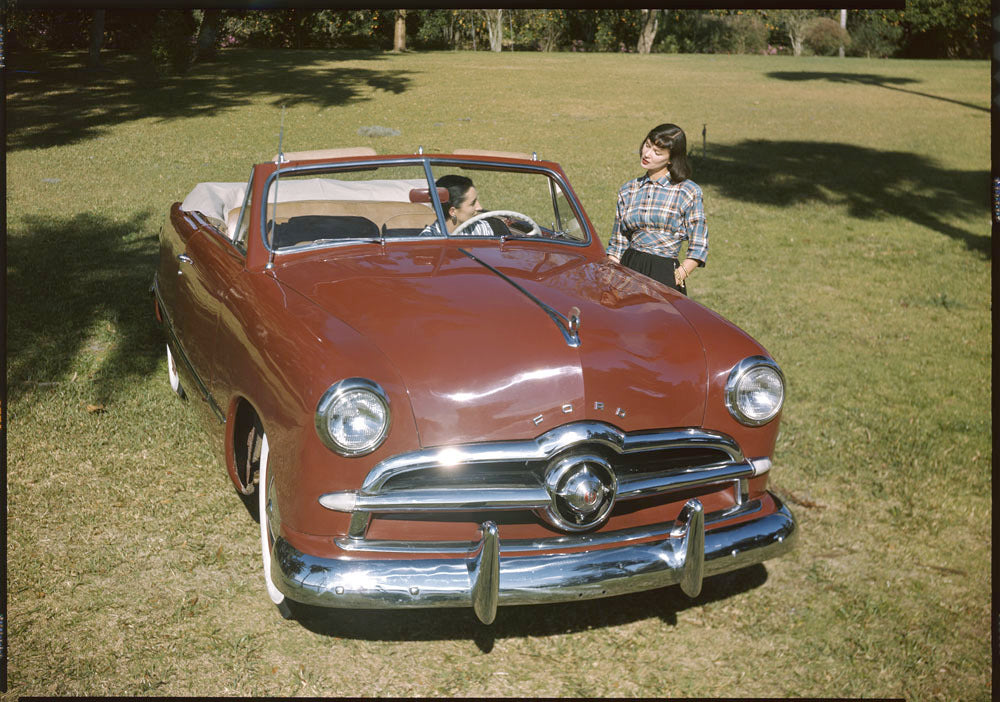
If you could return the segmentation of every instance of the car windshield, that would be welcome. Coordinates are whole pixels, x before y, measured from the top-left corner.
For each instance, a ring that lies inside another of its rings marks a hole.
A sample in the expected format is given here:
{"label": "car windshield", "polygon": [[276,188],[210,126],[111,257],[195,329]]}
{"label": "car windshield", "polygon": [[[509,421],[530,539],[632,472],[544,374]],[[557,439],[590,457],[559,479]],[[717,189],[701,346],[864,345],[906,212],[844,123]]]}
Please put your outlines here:
{"label": "car windshield", "polygon": [[577,243],[589,243],[589,235],[562,184],[553,173],[540,166],[517,170],[487,164],[461,163],[444,159],[427,161],[434,181],[450,187],[431,187],[423,158],[412,163],[354,165],[351,170],[314,167],[284,169],[268,183],[262,238],[278,252],[328,245],[431,237],[530,238]]}

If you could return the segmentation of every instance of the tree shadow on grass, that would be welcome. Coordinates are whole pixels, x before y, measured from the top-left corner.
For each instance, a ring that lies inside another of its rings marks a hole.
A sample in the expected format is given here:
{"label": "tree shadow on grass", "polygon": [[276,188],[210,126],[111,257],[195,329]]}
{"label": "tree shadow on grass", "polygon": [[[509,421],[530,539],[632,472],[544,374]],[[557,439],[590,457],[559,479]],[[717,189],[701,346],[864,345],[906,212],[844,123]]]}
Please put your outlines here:
{"label": "tree shadow on grass", "polygon": [[125,222],[83,212],[70,217],[31,216],[7,235],[8,394],[15,401],[36,385],[67,383],[74,368],[88,376],[78,380],[95,384],[94,403],[102,404],[110,400],[119,387],[137,377],[148,376],[159,363],[162,338],[155,323],[149,290],[156,264],[156,235],[140,235],[152,213],[141,211]]}
{"label": "tree shadow on grass", "polygon": [[[942,167],[931,157],[907,152],[887,151],[835,142],[747,140],[733,145],[710,145],[707,158],[696,158],[694,179],[701,184],[715,186],[725,197],[752,203],[779,206],[811,204],[845,207],[848,217],[862,220],[905,219],[961,242],[969,250],[987,260],[991,259],[992,241],[985,225],[989,216],[990,180],[988,171],[955,170]],[[985,231],[981,234],[961,227],[956,222],[982,212]]]}
{"label": "tree shadow on grass", "polygon": [[861,74],[841,72],[780,71],[779,71],[767,73],[767,77],[778,80],[798,82],[822,80],[836,83],[857,84],[878,87],[947,102],[983,112],[990,112],[989,108],[974,104],[919,91],[906,89],[898,86],[921,82],[915,79],[896,76],[887,76],[875,74]]}
{"label": "tree shadow on grass", "polygon": [[494,624],[487,626],[480,623],[471,609],[445,608],[407,610],[337,610],[291,603],[293,617],[308,630],[326,636],[377,641],[406,641],[473,640],[483,652],[489,653],[497,640],[535,636],[552,636],[620,625],[657,617],[669,626],[676,626],[678,613],[761,587],[767,580],[767,568],[759,564],[736,571],[707,578],[698,598],[689,598],[676,586],[620,596],[566,603],[499,607]]}
{"label": "tree shadow on grass", "polygon": [[311,104],[324,108],[347,105],[372,99],[372,92],[399,94],[408,90],[411,80],[407,71],[338,66],[330,57],[384,61],[379,54],[349,54],[324,52],[232,51],[212,63],[198,64],[185,76],[156,79],[141,61],[125,54],[107,59],[108,71],[89,71],[84,68],[85,54],[39,54],[16,57],[7,75],[8,151],[63,146],[96,138],[123,122],[152,118],[165,121],[212,114],[244,106],[265,95],[273,106]]}

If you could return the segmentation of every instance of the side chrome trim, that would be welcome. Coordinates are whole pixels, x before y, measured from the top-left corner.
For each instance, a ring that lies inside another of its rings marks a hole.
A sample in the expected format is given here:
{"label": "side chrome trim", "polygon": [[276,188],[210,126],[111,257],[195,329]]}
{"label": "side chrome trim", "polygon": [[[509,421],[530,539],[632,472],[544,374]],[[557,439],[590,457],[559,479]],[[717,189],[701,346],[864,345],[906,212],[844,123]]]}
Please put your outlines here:
{"label": "side chrome trim", "polygon": [[226,416],[217,403],[199,374],[195,369],[183,348],[175,332],[170,316],[167,311],[159,292],[158,281],[154,279],[152,291],[156,298],[163,321],[163,326],[175,351],[175,358],[184,364],[190,373],[201,396],[209,405],[213,413],[222,425],[226,423]]}
{"label": "side chrome trim", "polygon": [[689,502],[683,515],[664,539],[579,552],[500,557],[504,547],[488,523],[483,525],[483,537],[455,558],[365,560],[353,558],[321,558],[300,552],[281,536],[272,548],[271,573],[278,588],[289,598],[306,604],[338,608],[383,608],[472,607],[482,622],[492,622],[496,606],[549,603],[606,597],[681,584],[686,592],[699,592],[702,578],[739,569],[784,554],[794,545],[797,527],[791,512],[775,498],[776,510],[760,517],[706,530],[700,521],[698,505]]}

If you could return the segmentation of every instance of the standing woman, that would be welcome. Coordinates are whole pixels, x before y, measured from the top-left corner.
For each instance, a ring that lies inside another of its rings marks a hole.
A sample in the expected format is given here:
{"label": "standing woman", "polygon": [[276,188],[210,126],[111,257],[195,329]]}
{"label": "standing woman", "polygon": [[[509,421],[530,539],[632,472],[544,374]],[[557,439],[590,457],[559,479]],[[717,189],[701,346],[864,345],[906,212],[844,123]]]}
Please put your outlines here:
{"label": "standing woman", "polygon": [[[615,221],[607,252],[611,259],[686,294],[686,280],[697,267],[705,265],[708,245],[708,233],[701,188],[690,179],[691,169],[687,159],[686,134],[674,124],[663,124],[651,129],[640,147],[640,164],[647,173],[624,184],[619,192]],[[683,263],[677,260],[683,241],[689,243]]]}

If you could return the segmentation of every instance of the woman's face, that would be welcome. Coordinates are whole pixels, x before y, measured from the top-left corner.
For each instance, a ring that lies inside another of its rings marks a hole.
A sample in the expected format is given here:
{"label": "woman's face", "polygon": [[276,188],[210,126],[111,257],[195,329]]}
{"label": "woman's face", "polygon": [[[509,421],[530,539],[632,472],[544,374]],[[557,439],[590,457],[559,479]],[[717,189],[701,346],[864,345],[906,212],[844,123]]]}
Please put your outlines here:
{"label": "woman's face", "polygon": [[449,211],[450,216],[456,220],[456,226],[461,224],[477,214],[481,213],[483,210],[478,198],[478,193],[475,187],[471,187],[466,193],[460,204],[452,206]]}
{"label": "woman's face", "polygon": [[669,165],[670,154],[668,149],[662,148],[657,146],[648,139],[643,144],[640,152],[641,160],[641,166],[649,173],[652,178],[655,173],[657,178],[663,175],[666,171]]}

